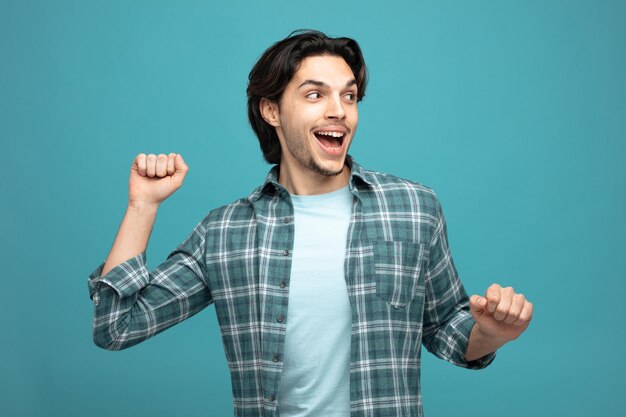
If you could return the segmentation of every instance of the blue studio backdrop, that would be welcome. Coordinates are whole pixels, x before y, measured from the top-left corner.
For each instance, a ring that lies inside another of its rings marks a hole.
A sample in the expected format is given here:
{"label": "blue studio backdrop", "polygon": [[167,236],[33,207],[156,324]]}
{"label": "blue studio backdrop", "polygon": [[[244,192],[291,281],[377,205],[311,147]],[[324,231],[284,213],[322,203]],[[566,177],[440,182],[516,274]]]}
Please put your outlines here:
{"label": "blue studio backdrop", "polygon": [[425,415],[430,416],[619,416],[626,407],[624,299],[626,268],[626,163],[626,3],[622,1],[359,1],[275,2],[0,0],[0,137],[2,145],[2,179],[0,183],[1,271],[0,415],[49,417],[160,416],[229,416],[233,414],[229,374],[213,307],[137,346],[116,353],[99,349],[91,342],[93,307],[88,295],[86,277],[107,256],[126,207],[130,164],[137,153],[182,153],[190,167],[184,186],[161,206],[147,252],[149,268],[155,268],[209,210],[249,194],[263,179],[269,167],[263,162],[257,141],[247,123],[245,90],[248,72],[266,47],[298,28],[315,28],[334,36],[353,36],[362,47],[371,76],[367,96],[359,106],[360,124],[351,153],[366,168],[390,172],[434,188],[444,207],[453,257],[468,294],[481,293],[493,282],[512,286],[535,304],[535,318],[522,338],[501,348],[493,365],[482,371],[465,371],[435,358],[424,350],[422,376]]}

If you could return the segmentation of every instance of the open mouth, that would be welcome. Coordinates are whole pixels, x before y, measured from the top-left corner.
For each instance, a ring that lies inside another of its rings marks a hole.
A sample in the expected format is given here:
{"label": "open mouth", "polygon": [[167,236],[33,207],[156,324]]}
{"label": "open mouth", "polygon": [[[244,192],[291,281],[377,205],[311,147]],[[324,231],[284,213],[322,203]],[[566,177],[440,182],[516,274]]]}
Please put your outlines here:
{"label": "open mouth", "polygon": [[341,150],[346,134],[345,132],[336,130],[322,130],[313,132],[316,138],[323,148],[330,151],[337,151]]}

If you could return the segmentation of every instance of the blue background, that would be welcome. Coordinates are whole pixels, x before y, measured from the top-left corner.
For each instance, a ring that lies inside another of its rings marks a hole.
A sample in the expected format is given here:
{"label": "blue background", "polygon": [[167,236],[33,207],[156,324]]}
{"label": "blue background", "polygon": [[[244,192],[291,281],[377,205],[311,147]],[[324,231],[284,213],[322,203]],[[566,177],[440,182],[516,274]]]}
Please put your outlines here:
{"label": "blue background", "polygon": [[444,363],[424,351],[423,390],[426,416],[618,416],[626,409],[624,298],[625,258],[626,148],[626,3],[622,1],[494,1],[314,2],[102,1],[0,1],[0,131],[3,175],[0,184],[2,283],[0,293],[0,415],[5,416],[232,416],[230,380],[213,307],[141,345],[116,353],[95,348],[91,339],[92,306],[85,283],[88,275],[108,254],[126,207],[129,168],[136,153],[182,153],[191,168],[183,187],[161,206],[147,253],[150,267],[156,267],[210,209],[247,195],[262,181],[267,169],[245,116],[247,73],[265,48],[298,28],[317,28],[333,36],[352,36],[361,44],[371,75],[367,96],[360,106],[360,126],[351,152],[362,165],[418,181],[434,188],[443,204],[455,261],[468,293],[482,293],[493,281],[512,286],[535,304],[535,320],[519,340],[500,349],[496,361],[484,371],[469,371]]}

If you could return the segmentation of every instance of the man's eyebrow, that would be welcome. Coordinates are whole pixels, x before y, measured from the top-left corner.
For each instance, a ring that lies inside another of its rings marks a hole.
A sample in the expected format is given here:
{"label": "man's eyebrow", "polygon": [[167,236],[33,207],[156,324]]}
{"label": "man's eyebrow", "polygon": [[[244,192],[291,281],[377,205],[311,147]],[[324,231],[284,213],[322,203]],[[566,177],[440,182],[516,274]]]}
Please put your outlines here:
{"label": "man's eyebrow", "polygon": [[[306,85],[313,85],[322,88],[329,88],[329,85],[321,81],[309,79],[307,79],[298,86],[298,89]],[[346,83],[346,88],[350,87],[357,84],[356,79],[352,79]]]}

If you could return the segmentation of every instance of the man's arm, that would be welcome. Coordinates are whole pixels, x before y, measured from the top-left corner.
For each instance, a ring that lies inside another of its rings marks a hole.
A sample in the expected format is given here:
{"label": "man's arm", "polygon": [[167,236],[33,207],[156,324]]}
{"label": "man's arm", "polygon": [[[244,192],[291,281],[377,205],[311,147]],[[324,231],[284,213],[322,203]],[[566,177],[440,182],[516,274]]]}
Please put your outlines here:
{"label": "man's arm", "polygon": [[516,339],[527,327],[532,317],[533,305],[521,294],[516,294],[511,287],[503,288],[497,284],[490,286],[483,297],[474,295],[469,299],[459,278],[448,246],[446,222],[439,202],[435,201],[438,220],[431,243],[429,265],[426,277],[427,303],[424,313],[424,343],[428,350],[439,357],[460,366],[476,369],[482,368],[490,364],[494,358],[496,350],[509,341]]}
{"label": "man's arm", "polygon": [[423,336],[422,341],[427,350],[440,358],[459,366],[472,369],[480,369],[489,365],[495,357],[495,353],[483,355],[474,361],[467,361],[466,356],[468,341],[475,321],[470,312],[469,298],[458,276],[448,244],[446,223],[441,206],[435,196],[433,202],[434,210],[433,216],[437,219],[431,238],[427,268],[425,272],[425,290],[426,294],[423,321]]}
{"label": "man's arm", "polygon": [[106,349],[119,350],[136,344],[195,314],[211,303],[212,299],[206,282],[205,245],[206,229],[204,220],[198,224],[185,240],[153,271],[149,272],[146,264],[145,251],[159,204],[181,186],[187,168],[181,157],[171,153],[169,158],[163,154],[160,158],[140,154],[133,163],[130,182],[129,205],[106,263],[102,264],[91,273],[88,281],[89,293],[94,305],[93,336],[95,345]]}
{"label": "man's arm", "polygon": [[104,267],[101,273],[105,275],[114,267],[146,250],[159,205],[182,185],[188,169],[181,155],[172,153],[167,156],[163,154],[157,156],[153,154],[148,155],[140,154],[135,158],[131,167],[129,182],[129,200],[127,209]]}
{"label": "man's arm", "polygon": [[149,239],[156,217],[158,205],[150,204],[140,204],[129,204],[115,239],[114,243],[101,273],[103,277],[116,266],[146,250]]}

